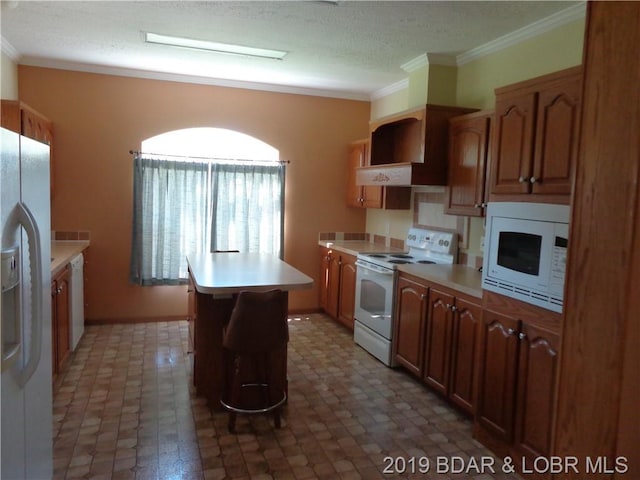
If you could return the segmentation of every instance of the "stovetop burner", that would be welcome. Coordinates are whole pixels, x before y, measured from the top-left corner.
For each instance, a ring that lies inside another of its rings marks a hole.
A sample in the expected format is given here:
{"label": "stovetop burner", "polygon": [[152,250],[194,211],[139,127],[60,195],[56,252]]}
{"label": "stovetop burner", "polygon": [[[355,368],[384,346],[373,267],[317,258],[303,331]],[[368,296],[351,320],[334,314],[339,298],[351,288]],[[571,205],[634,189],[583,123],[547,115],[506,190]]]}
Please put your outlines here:
{"label": "stovetop burner", "polygon": [[429,260],[419,260],[415,263],[422,264],[435,264],[436,262]]}
{"label": "stovetop burner", "polygon": [[413,257],[413,256],[405,254],[393,254],[389,257],[400,259],[412,259]]}
{"label": "stovetop burner", "polygon": [[[396,264],[409,264],[413,262],[397,259],[392,259],[387,261],[389,262],[387,263]],[[410,256],[409,258],[411,258]]]}

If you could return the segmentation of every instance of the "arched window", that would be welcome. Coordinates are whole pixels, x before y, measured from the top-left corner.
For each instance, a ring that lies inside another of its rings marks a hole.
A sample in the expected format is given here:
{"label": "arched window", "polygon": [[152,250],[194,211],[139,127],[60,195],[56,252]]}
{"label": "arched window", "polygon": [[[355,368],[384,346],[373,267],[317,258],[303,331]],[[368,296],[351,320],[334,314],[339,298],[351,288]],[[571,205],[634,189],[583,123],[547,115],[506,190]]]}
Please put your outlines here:
{"label": "arched window", "polygon": [[185,283],[187,278],[186,256],[190,253],[218,250],[233,250],[269,253],[282,257],[284,202],[284,165],[280,162],[278,150],[255,138],[236,131],[212,128],[195,128],[168,132],[146,140],[142,144],[143,153],[136,153],[134,159],[134,200],[131,281],[143,285],[174,284]]}

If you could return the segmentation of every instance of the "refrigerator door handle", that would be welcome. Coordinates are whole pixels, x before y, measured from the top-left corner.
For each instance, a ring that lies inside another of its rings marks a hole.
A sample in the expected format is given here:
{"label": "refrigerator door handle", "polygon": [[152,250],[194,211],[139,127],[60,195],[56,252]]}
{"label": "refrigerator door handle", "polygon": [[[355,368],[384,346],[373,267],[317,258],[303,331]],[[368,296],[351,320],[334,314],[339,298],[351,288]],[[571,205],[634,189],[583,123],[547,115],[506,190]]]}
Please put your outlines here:
{"label": "refrigerator door handle", "polygon": [[24,366],[17,374],[16,381],[20,386],[24,386],[29,380],[35,371],[40,361],[43,323],[42,312],[43,293],[42,250],[40,233],[35,218],[25,203],[19,202],[12,213],[15,217],[15,221],[25,229],[29,246],[29,260],[31,272],[31,312],[32,318],[31,339],[28,358]]}

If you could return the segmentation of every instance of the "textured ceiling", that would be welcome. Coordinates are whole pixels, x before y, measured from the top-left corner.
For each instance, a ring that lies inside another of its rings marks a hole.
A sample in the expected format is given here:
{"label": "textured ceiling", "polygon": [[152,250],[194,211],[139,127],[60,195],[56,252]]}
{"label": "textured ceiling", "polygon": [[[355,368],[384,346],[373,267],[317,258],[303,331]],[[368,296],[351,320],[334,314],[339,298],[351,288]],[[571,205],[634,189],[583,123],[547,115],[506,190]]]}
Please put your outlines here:
{"label": "textured ceiling", "polygon": [[[351,1],[334,2],[310,1],[265,2],[232,1],[222,2],[164,1],[98,1],[76,2],[52,1],[2,1],[1,26],[3,49],[22,64],[117,73],[117,69],[127,69],[128,74],[148,75],[152,72],[198,77],[211,83],[235,81],[256,82],[290,88],[311,89],[334,92],[338,96],[367,97],[381,89],[407,77],[402,65],[426,53],[448,56],[452,58],[573,6],[577,2],[427,1]],[[283,61],[241,57],[148,44],[142,40],[145,31],[213,41],[289,51]]]}

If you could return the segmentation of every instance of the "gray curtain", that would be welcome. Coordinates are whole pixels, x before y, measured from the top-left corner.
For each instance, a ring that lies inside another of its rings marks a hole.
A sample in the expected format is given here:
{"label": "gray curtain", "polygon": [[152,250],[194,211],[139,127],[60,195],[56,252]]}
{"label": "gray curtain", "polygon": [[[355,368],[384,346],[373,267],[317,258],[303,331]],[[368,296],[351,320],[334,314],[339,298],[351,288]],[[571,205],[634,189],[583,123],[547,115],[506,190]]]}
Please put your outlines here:
{"label": "gray curtain", "polygon": [[213,198],[215,199],[213,211],[213,227],[211,250],[238,250],[242,252],[258,252],[275,254],[283,258],[284,205],[285,167],[281,165],[216,164],[213,168]]}
{"label": "gray curtain", "polygon": [[138,285],[174,285],[186,283],[187,273],[186,254],[206,251],[235,249],[245,252],[261,252],[274,254],[282,258],[285,170],[284,165],[248,165],[243,163],[181,160],[135,156],[134,163],[132,250],[130,266],[130,280]]}

